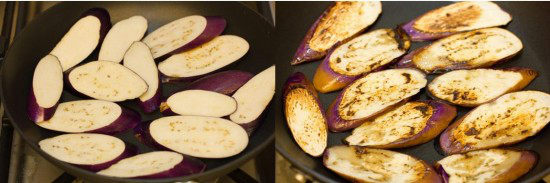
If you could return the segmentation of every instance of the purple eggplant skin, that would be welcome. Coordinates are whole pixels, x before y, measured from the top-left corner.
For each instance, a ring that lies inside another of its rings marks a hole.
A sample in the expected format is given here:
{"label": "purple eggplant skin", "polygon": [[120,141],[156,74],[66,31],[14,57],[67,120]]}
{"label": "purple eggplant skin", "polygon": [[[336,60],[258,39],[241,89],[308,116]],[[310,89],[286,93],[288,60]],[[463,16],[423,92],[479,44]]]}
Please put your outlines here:
{"label": "purple eggplant skin", "polygon": [[314,51],[309,46],[309,41],[313,36],[318,25],[321,19],[327,15],[329,11],[335,4],[334,2],[333,4],[328,7],[323,13],[314,23],[307,32],[305,36],[301,42],[292,60],[291,61],[291,65],[296,65],[307,62],[319,59],[323,57],[326,53]]}
{"label": "purple eggplant skin", "polygon": [[407,33],[410,37],[412,42],[413,41],[417,42],[424,41],[428,41],[437,39],[449,36],[453,34],[455,34],[450,32],[438,33],[425,33],[421,31],[415,29],[413,25],[416,21],[416,19],[413,20],[400,26],[403,31]]}
{"label": "purple eggplant skin", "polygon": [[154,140],[150,134],[149,129],[150,123],[152,122],[145,122],[138,124],[134,129],[134,135],[139,142],[148,146],[161,150],[164,150],[173,151],[169,149],[158,143]]}
{"label": "purple eggplant skin", "polygon": [[206,76],[191,83],[186,87],[186,90],[204,90],[211,91],[227,95],[231,95],[242,86],[249,80],[254,76],[253,74],[248,72],[236,70],[230,70],[216,73]]}
{"label": "purple eggplant skin", "polygon": [[159,81],[156,93],[155,94],[153,97],[145,101],[141,101],[138,97],[138,104],[141,109],[146,113],[150,113],[156,110],[160,107],[162,101],[162,86],[159,77]]}
{"label": "purple eggplant skin", "polygon": [[192,156],[183,155],[183,160],[172,168],[168,170],[150,175],[135,177],[136,178],[152,179],[161,178],[167,178],[185,176],[189,175],[203,172],[206,168],[206,164],[201,161],[198,159],[191,157]]}
{"label": "purple eggplant skin", "polygon": [[87,16],[94,16],[99,19],[100,23],[101,23],[100,32],[100,37],[97,48],[95,49],[99,49],[105,37],[109,31],[112,26],[112,25],[109,12],[106,9],[102,8],[96,7],[94,8],[88,9],[88,10],[81,14],[80,18],[83,18]]}
{"label": "purple eggplant skin", "polygon": [[29,93],[27,109],[27,115],[28,113],[30,119],[34,122],[40,122],[48,120],[53,116],[58,105],[58,104],[55,105],[49,108],[46,108],[39,106],[35,97],[33,88],[31,85],[30,93]]}
{"label": "purple eggplant skin", "polygon": [[112,165],[123,159],[134,156],[138,154],[138,149],[134,146],[127,143],[125,143],[125,148],[123,152],[116,158],[110,161],[104,163],[92,165],[84,165],[72,164],[83,169],[85,169],[93,172],[97,172],[104,169],[108,168]]}
{"label": "purple eggplant skin", "polygon": [[115,121],[108,125],[91,131],[85,132],[86,133],[97,133],[111,135],[117,134],[124,131],[135,128],[140,122],[141,124],[141,116],[136,112],[129,109],[127,109],[121,106],[122,111],[121,114]]}
{"label": "purple eggplant skin", "polygon": [[207,23],[204,31],[196,38],[190,42],[179,48],[174,50],[166,55],[170,55],[175,54],[200,46],[202,44],[207,42],[220,35],[224,30],[226,26],[226,21],[223,17],[217,16],[206,16]]}
{"label": "purple eggplant skin", "polygon": [[[363,75],[351,76],[337,73],[332,68],[331,70],[330,65],[329,61],[332,53],[335,49],[332,49],[328,55],[325,58],[318,67],[315,73],[313,81],[318,91],[322,93],[326,93],[334,91],[343,88],[348,85],[355,80],[361,77]],[[324,84],[332,81],[336,81],[331,84]]]}
{"label": "purple eggplant skin", "polygon": [[[512,150],[521,152],[521,156],[520,156],[519,160],[514,163],[511,168],[504,172],[491,179],[490,183],[512,182],[528,172],[533,168],[534,168],[539,158],[538,154],[536,152],[528,150],[523,150],[512,148],[507,148],[508,150]],[[436,163],[435,167],[440,175],[443,179],[444,183],[449,183],[449,175],[440,164]]]}

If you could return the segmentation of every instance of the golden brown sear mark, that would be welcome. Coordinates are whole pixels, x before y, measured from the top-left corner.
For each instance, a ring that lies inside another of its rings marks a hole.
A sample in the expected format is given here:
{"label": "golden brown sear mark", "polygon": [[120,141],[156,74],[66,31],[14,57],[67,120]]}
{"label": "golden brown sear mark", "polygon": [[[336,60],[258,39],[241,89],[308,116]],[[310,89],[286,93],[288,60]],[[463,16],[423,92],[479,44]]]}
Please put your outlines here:
{"label": "golden brown sear mark", "polygon": [[443,9],[434,10],[430,13],[439,16],[434,16],[424,17],[419,20],[427,23],[422,24],[414,23],[414,28],[422,32],[437,33],[452,32],[461,27],[468,26],[476,22],[476,21],[481,15],[481,8],[477,6],[470,5],[470,6],[458,8],[452,12],[442,13]]}

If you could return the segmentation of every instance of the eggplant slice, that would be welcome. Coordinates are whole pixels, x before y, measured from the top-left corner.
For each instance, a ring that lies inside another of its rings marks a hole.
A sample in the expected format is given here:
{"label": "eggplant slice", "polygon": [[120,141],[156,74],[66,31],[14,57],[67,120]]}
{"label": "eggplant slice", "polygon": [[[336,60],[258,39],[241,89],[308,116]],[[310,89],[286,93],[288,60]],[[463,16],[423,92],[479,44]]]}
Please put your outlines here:
{"label": "eggplant slice", "polygon": [[231,95],[241,87],[247,82],[254,76],[253,74],[248,72],[236,70],[227,70],[229,71],[224,71],[212,74],[201,78],[189,84],[185,89],[192,90],[190,89],[199,90],[204,90],[216,92],[226,95]]}
{"label": "eggplant slice", "polygon": [[425,87],[427,82],[425,74],[415,69],[390,69],[371,73],[357,80],[344,89],[336,99],[332,103],[327,112],[328,124],[330,130],[334,132],[339,132],[354,128],[360,125],[366,120],[396,106],[401,102],[405,101],[410,97],[417,94],[421,89]]}
{"label": "eggplant slice", "polygon": [[448,156],[440,160],[436,164],[436,168],[440,173],[445,181],[445,182],[452,183],[471,182],[475,183],[494,182],[511,182],[525,174],[537,163],[537,154],[534,152],[525,150],[507,149],[490,149],[486,150],[482,150]]}
{"label": "eggplant slice", "polygon": [[327,145],[327,121],[324,115],[324,111],[318,98],[317,94],[312,85],[307,79],[303,73],[297,72],[288,78],[284,90],[284,110],[288,126],[292,133],[294,139],[303,151],[313,156],[321,156]]}
{"label": "eggplant slice", "polygon": [[442,181],[439,176],[432,167],[421,160],[408,155],[387,150],[375,149],[371,149],[363,147],[345,146],[340,145],[329,148],[324,155],[323,162],[326,167],[331,170],[350,181],[355,182],[367,183],[376,182],[385,183],[402,182],[437,183]]}
{"label": "eggplant slice", "polygon": [[329,53],[318,67],[314,77],[314,85],[317,90],[323,93],[329,92],[342,89],[354,80],[364,74],[378,70],[391,63],[406,52],[410,46],[410,42],[407,35],[401,32],[390,29],[378,29],[357,37],[344,44],[337,47]]}
{"label": "eggplant slice", "polygon": [[445,100],[451,103],[467,107],[477,106],[492,100],[504,94],[520,90],[527,86],[538,74],[535,70],[524,68],[519,68],[498,69],[486,69],[458,70],[449,72],[436,77],[428,86],[428,91],[434,98]]}
{"label": "eggplant slice", "polygon": [[365,146],[375,148],[400,148],[412,146],[428,142],[434,138],[445,129],[456,115],[456,108],[441,102],[435,101],[416,101],[406,103],[371,120],[367,121],[353,130],[351,135],[344,140],[350,145]]}
{"label": "eggplant slice", "polygon": [[364,31],[368,27],[375,22],[382,10],[382,4],[378,1],[357,1],[353,2],[336,2],[323,13],[309,29],[296,52],[291,62],[292,66],[298,64],[314,60],[319,59],[326,55],[327,51],[340,42],[343,42]]}
{"label": "eggplant slice", "polygon": [[[166,100],[166,104],[171,112],[181,115],[201,116],[218,117],[223,117],[232,114],[237,108],[237,104],[236,100],[231,97],[215,92],[203,90],[186,90],[174,94]],[[169,110],[167,109],[160,109],[163,110]]]}
{"label": "eggplant slice", "polygon": [[29,117],[32,121],[37,122],[48,120],[53,116],[63,91],[63,70],[58,58],[52,55],[47,55],[39,61],[34,71],[31,92],[29,95],[29,100],[27,108]]}
{"label": "eggplant slice", "polygon": [[147,20],[142,16],[133,16],[129,18],[118,22],[109,30],[101,46],[99,53],[98,60],[111,61],[118,63],[122,61],[125,54],[128,49],[129,49],[133,42],[141,40],[147,30],[148,24]]}
{"label": "eggplant slice", "polygon": [[139,97],[139,105],[146,113],[150,113],[158,108],[162,100],[162,96],[160,84],[160,80],[158,70],[149,48],[145,43],[137,41],[131,44],[131,45],[124,56],[124,66],[133,71],[138,75],[145,81],[148,86],[147,91]]}
{"label": "eggplant slice", "polygon": [[500,26],[505,25],[513,19],[508,13],[504,11],[496,4],[492,2],[480,1],[472,1],[470,2],[458,2],[430,11],[402,26],[403,30],[408,33],[413,41],[426,41],[436,39],[460,32],[484,28]]}
{"label": "eggplant slice", "polygon": [[454,123],[441,134],[440,139],[440,145],[447,154],[453,154],[471,151],[481,149],[486,149],[516,143],[536,134],[545,126],[550,122],[550,94],[538,91],[521,91],[507,94],[502,96],[491,102],[479,106],[468,113]]}
{"label": "eggplant slice", "polygon": [[456,34],[439,40],[425,47],[419,48],[419,50],[412,52],[413,56],[405,56],[398,65],[408,65],[403,63],[410,62],[411,66],[422,70],[428,73],[438,73],[451,70],[464,69],[471,69],[475,68],[488,67],[500,62],[507,60],[517,54],[523,47],[521,40],[512,33],[507,30],[500,28],[488,28]]}

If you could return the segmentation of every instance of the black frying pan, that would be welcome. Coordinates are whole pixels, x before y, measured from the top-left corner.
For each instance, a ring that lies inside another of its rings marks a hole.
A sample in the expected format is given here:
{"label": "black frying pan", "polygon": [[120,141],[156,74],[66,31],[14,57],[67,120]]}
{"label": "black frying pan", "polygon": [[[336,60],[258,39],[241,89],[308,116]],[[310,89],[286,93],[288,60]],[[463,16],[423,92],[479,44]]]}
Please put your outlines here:
{"label": "black frying pan", "polygon": [[[226,174],[237,168],[247,160],[253,157],[274,140],[273,131],[274,111],[272,106],[268,109],[261,125],[251,136],[248,146],[244,151],[233,157],[221,159],[202,159],[208,166],[204,173],[183,177],[164,179],[125,179],[104,177],[57,160],[41,151],[37,144],[40,140],[60,134],[55,132],[40,128],[28,119],[26,112],[27,98],[31,83],[34,68],[40,59],[51,51],[55,45],[74,23],[80,14],[89,8],[96,7],[103,7],[109,11],[113,23],[134,15],[141,15],[148,19],[149,25],[148,32],[151,32],[157,28],[173,20],[193,14],[223,16],[227,21],[227,27],[223,34],[231,34],[241,36],[250,43],[250,50],[241,60],[224,69],[238,69],[257,73],[272,65],[271,46],[274,29],[262,16],[247,8],[241,4],[233,2],[79,2],[75,3],[64,2],[53,7],[34,19],[19,33],[8,52],[2,68],[2,74],[1,93],[6,113],[13,125],[31,147],[51,162],[75,176],[96,182],[170,182],[192,180],[210,180]],[[118,135],[125,141],[138,146],[143,153],[153,150],[137,142],[131,131]],[[186,83],[168,84],[163,86],[164,94],[168,94],[183,88]],[[152,114],[142,114],[143,120],[147,121],[155,119],[161,116],[158,111]],[[78,98],[64,91],[62,101],[78,100]],[[136,104],[130,101],[121,104],[137,111],[141,111]],[[86,60],[92,60],[98,56],[94,54]]]}
{"label": "black frying pan", "polygon": [[[522,40],[524,47],[522,53],[511,60],[495,67],[523,66],[538,70],[540,75],[525,89],[544,91],[550,94],[550,45],[548,41],[550,37],[550,25],[547,21],[547,17],[550,17],[550,2],[497,2],[501,7],[512,15],[513,20],[506,28],[517,35]],[[290,60],[309,27],[326,8],[331,2],[285,2],[277,4],[277,27],[279,51],[277,52],[278,76],[277,86],[281,87],[288,76],[295,71],[301,71],[311,80],[320,61],[290,67]],[[323,182],[343,182],[346,181],[323,166],[321,158],[314,158],[304,153],[294,141],[284,119],[284,115],[281,111],[282,107],[277,107],[276,134],[276,149],[296,166],[302,170]],[[382,15],[368,30],[380,28],[393,28],[398,24],[406,22],[432,9],[443,6],[453,2],[382,2]],[[520,179],[519,182],[535,182],[550,173],[550,127],[546,127],[537,135],[525,141],[513,146],[536,151],[540,156],[539,162],[534,169]],[[409,148],[400,149],[396,150],[422,159],[432,164],[444,156],[435,151],[433,140],[427,143]],[[343,143],[342,139],[348,136],[349,132],[344,133],[329,133],[328,147]],[[320,99],[325,109],[339,92],[334,92],[329,94],[320,94]],[[460,107],[458,116],[462,115],[468,110]],[[428,43],[414,43],[412,49]],[[427,99],[425,92],[421,92],[420,99]],[[279,94],[278,101],[283,100]],[[429,76],[430,81],[434,76]]]}

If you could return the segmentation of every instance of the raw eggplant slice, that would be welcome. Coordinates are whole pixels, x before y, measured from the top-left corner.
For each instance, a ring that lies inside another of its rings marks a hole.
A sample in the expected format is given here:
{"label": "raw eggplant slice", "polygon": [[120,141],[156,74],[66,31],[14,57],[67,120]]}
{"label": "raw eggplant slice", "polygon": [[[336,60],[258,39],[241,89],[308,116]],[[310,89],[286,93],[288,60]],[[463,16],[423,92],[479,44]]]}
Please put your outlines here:
{"label": "raw eggplant slice", "polygon": [[363,147],[345,146],[340,145],[328,148],[324,155],[323,162],[326,167],[346,179],[353,182],[381,182],[389,183],[398,182],[439,183],[443,181],[432,167],[423,161],[408,155],[387,150],[377,149],[372,149]]}
{"label": "raw eggplant slice", "polygon": [[167,151],[155,151],[141,154],[121,160],[108,168],[97,172],[97,174],[114,177],[129,178],[167,178],[183,176],[194,174],[202,172],[206,169],[206,165],[202,162],[200,160],[173,152]]}
{"label": "raw eggplant slice", "polygon": [[401,32],[390,29],[378,29],[364,34],[353,39],[344,44],[337,47],[330,52],[318,67],[313,79],[313,83],[315,87],[319,92],[324,93],[340,90],[364,74],[378,70],[391,63],[397,60],[397,58],[406,53],[410,46],[410,42],[407,35]]}
{"label": "raw eggplant slice", "polygon": [[129,69],[117,63],[108,61],[93,61],[77,67],[71,70],[68,75],[68,80],[71,86],[78,92],[95,99],[117,102],[137,98],[144,94],[148,90],[148,86],[144,80],[138,75]]}
{"label": "raw eggplant slice", "polygon": [[51,55],[47,55],[39,61],[34,72],[31,90],[29,96],[27,109],[29,117],[32,121],[37,122],[48,120],[53,116],[63,91],[63,70],[56,56]]}
{"label": "raw eggplant slice", "polygon": [[164,61],[160,62],[158,66],[161,73],[169,78],[168,80],[179,80],[189,78],[206,74],[219,69],[238,60],[246,54],[249,48],[249,45],[247,41],[240,37],[232,35],[223,35],[215,38],[210,41],[195,48],[178,54],[173,55]]}
{"label": "raw eggplant slice", "polygon": [[433,101],[416,101],[406,103],[391,110],[371,120],[366,121],[360,126],[354,129],[351,135],[344,140],[350,145],[363,146],[375,148],[403,148],[425,143],[433,139],[446,128],[456,115],[456,108],[443,102]]}
{"label": "raw eggplant slice", "polygon": [[185,89],[192,90],[190,89],[199,90],[204,90],[216,92],[226,95],[231,95],[242,86],[251,79],[254,75],[248,72],[236,70],[227,70],[229,71],[224,71],[209,75],[195,81],[188,85]]}
{"label": "raw eggplant slice", "polygon": [[138,125],[135,129],[136,137],[142,142],[153,147],[170,150],[195,157],[204,158],[223,158],[233,156],[239,153],[245,149],[249,141],[247,133],[242,127],[226,119],[212,117],[192,116],[170,116],[160,118],[155,120],[149,124]]}
{"label": "raw eggplant slice", "polygon": [[327,52],[327,51],[340,42],[343,42],[364,31],[368,27],[375,22],[382,10],[382,4],[378,1],[356,1],[352,2],[336,2],[324,11],[323,13],[309,29],[297,50],[291,62],[292,66],[298,64],[322,58]]}
{"label": "raw eggplant slice", "polygon": [[445,182],[451,183],[460,182],[473,182],[477,183],[490,182],[511,182],[525,174],[537,163],[538,156],[535,152],[526,150],[506,149],[490,149],[484,150],[474,151],[463,154],[457,154],[445,157],[436,163],[436,169],[442,176]]}
{"label": "raw eggplant slice", "polygon": [[162,100],[162,96],[160,84],[160,80],[158,70],[149,48],[145,43],[137,41],[132,44],[124,56],[124,66],[133,71],[138,75],[145,81],[148,86],[147,91],[139,97],[139,106],[147,113],[152,112],[158,108]]}
{"label": "raw eggplant slice", "polygon": [[232,97],[237,101],[237,110],[232,114],[229,117],[232,121],[242,126],[250,133],[256,128],[260,120],[260,117],[264,110],[265,110],[272,99],[275,93],[275,66],[272,66],[256,75],[234,93]]}
{"label": "raw eggplant slice", "polygon": [[166,107],[161,108],[161,112],[166,115],[167,114],[171,114],[173,113],[181,115],[202,116],[217,117],[221,117],[229,115],[233,113],[237,108],[237,104],[236,100],[229,96],[214,92],[210,91],[202,90],[186,90],[174,94],[169,97],[166,101]]}
{"label": "raw eggplant slice", "polygon": [[63,69],[65,71],[80,63],[91,54],[102,41],[111,27],[110,16],[106,10],[102,8],[93,8],[83,13],[81,17],[69,30],[57,44],[50,53],[58,58]]}
{"label": "raw eggplant slice", "polygon": [[470,1],[468,2],[459,2],[452,4],[430,11],[406,24],[402,26],[402,29],[409,34],[413,41],[426,41],[436,39],[460,32],[484,28],[500,26],[505,25],[513,19],[508,13],[504,11],[496,4],[492,2],[482,1]]}
{"label": "raw eggplant slice", "polygon": [[61,161],[69,163],[94,172],[105,169],[123,159],[137,154],[137,148],[127,145],[120,139],[108,135],[87,133],[80,133],[78,134],[66,134],[42,140],[39,143],[40,148],[49,155]]}
{"label": "raw eggplant slice", "polygon": [[36,123],[40,126],[40,127],[56,131],[70,133],[91,133],[114,134],[119,133],[134,128],[137,124],[141,122],[141,116],[135,112],[122,107],[115,103],[106,101],[96,100],[81,100],[77,101],[65,102],[59,105],[52,118],[46,121]]}
{"label": "raw eggplant slice", "polygon": [[517,54],[523,47],[521,40],[512,33],[507,30],[500,28],[488,28],[456,34],[436,41],[429,45],[412,52],[399,61],[398,65],[415,67],[429,73],[438,73],[451,70],[466,69],[471,69],[491,66],[495,64],[506,60]]}
{"label": "raw eggplant slice", "polygon": [[317,94],[312,85],[303,73],[297,72],[288,78],[285,84],[284,91],[284,110],[288,126],[293,135],[294,139],[303,151],[313,156],[321,156],[327,145],[327,121],[324,115],[324,111],[320,102]]}
{"label": "raw eggplant slice", "polygon": [[156,59],[165,55],[174,54],[190,49],[194,48],[209,41],[222,33],[226,26],[226,22],[225,18],[213,16],[205,17],[198,15],[194,15],[190,16],[187,16],[171,22],[157,29],[141,40],[150,47],[154,58]]}
{"label": "raw eggplant slice", "polygon": [[443,151],[449,154],[461,153],[481,149],[486,149],[516,143],[536,134],[545,126],[550,122],[550,94],[538,91],[520,91],[506,94],[491,102],[479,106],[474,109],[455,122],[444,131],[440,137],[440,145]]}
{"label": "raw eggplant slice", "polygon": [[133,42],[141,40],[147,30],[148,24],[147,20],[142,16],[133,16],[129,18],[118,22],[110,29],[105,38],[101,46],[99,53],[98,60],[109,61],[117,62],[117,63],[121,62],[127,50],[129,49]]}
{"label": "raw eggplant slice", "polygon": [[515,68],[499,69],[486,69],[458,70],[449,72],[436,77],[428,86],[428,91],[430,95],[438,99],[442,99],[454,104],[469,107],[477,106],[492,100],[504,94],[520,90],[527,86],[538,74],[535,70],[525,68],[513,67]]}
{"label": "raw eggplant slice", "polygon": [[427,82],[425,74],[415,69],[390,69],[371,73],[356,80],[341,92],[337,98],[332,102],[327,111],[328,126],[330,131],[337,132],[345,131],[357,127],[370,118],[396,106],[401,102],[405,101],[412,96],[417,94],[420,90],[426,86]]}

